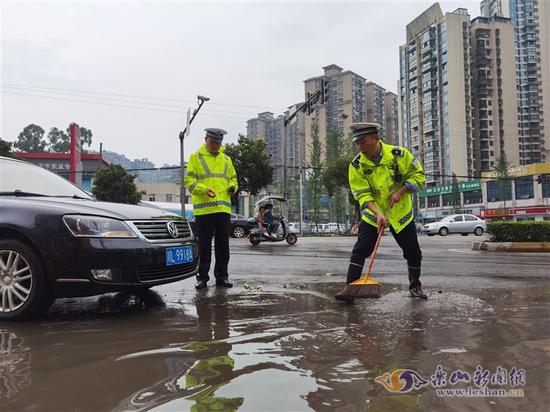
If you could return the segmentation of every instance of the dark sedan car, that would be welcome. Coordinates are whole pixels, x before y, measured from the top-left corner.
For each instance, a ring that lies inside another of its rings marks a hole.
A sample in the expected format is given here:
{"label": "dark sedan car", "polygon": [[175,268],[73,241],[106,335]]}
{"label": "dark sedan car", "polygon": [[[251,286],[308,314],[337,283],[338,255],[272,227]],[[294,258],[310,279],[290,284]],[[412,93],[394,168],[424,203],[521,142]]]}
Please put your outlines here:
{"label": "dark sedan car", "polygon": [[85,192],[59,176],[40,167],[21,161],[0,157],[0,320],[23,319],[47,310],[57,297],[85,296],[111,292],[143,290],[158,285],[176,281],[196,275],[198,263],[197,246],[186,219],[153,208],[96,201]]}
{"label": "dark sedan car", "polygon": [[[230,235],[235,238],[241,238],[248,235],[250,228],[250,224],[247,217],[238,214],[232,213],[230,220]],[[193,231],[198,234],[195,219],[189,222]]]}

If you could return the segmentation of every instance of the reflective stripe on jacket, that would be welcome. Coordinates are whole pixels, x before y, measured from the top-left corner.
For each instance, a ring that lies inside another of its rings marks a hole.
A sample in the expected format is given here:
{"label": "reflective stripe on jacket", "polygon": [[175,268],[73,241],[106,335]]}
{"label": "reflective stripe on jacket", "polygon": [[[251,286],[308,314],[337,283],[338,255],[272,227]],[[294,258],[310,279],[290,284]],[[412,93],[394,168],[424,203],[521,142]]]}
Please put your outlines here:
{"label": "reflective stripe on jacket", "polygon": [[[373,201],[380,213],[385,213],[387,209],[390,195],[407,183],[419,192],[425,181],[425,177],[422,167],[417,159],[406,149],[385,144],[381,140],[382,157],[378,166],[364,154],[360,152],[349,165],[348,172],[350,188],[354,197],[358,202],[361,208],[362,219],[373,226],[377,226],[375,214],[367,206],[367,202]],[[397,233],[398,233],[414,219],[411,195],[407,193],[401,197],[399,202],[393,205],[387,220]],[[395,159],[392,152],[393,148],[397,149],[395,156],[401,177],[401,182],[396,182],[394,178],[395,173],[394,168]]]}
{"label": "reflective stripe on jacket", "polygon": [[[192,196],[193,212],[195,216],[203,215],[221,212],[231,214],[231,199],[228,190],[231,186],[238,190],[237,176],[230,157],[223,153],[224,148],[220,147],[219,151],[216,155],[209,153],[204,143],[199,150],[190,156],[187,166],[187,172],[185,178],[185,184]],[[212,198],[206,194],[206,188],[211,188],[217,195]]]}

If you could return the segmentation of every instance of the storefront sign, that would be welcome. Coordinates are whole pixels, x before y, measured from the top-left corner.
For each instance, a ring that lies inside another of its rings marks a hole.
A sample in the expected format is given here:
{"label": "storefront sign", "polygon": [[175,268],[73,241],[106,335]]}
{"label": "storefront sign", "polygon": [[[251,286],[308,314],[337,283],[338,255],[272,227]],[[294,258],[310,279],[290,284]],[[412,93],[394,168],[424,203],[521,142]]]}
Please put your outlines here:
{"label": "storefront sign", "polygon": [[550,207],[524,207],[522,208],[493,209],[486,209],[481,211],[480,216],[483,218],[494,218],[510,216],[531,216],[550,215]]}
{"label": "storefront sign", "polygon": [[523,208],[511,208],[509,209],[510,215],[550,215],[550,207],[527,207]]}
{"label": "storefront sign", "polygon": [[[453,184],[446,184],[442,185],[431,187],[426,188],[421,191],[419,195],[420,197],[424,197],[452,193]],[[469,181],[459,182],[458,184],[460,192],[481,191],[481,180],[471,180]]]}

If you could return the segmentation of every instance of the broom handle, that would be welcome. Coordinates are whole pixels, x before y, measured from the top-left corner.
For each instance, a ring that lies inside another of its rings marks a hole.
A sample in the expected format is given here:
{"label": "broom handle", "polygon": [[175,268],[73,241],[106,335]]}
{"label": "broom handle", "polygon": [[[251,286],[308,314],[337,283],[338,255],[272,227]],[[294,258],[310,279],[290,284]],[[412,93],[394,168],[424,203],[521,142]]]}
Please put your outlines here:
{"label": "broom handle", "polygon": [[[381,228],[379,232],[375,246],[370,258],[367,274],[366,273],[365,277],[367,280],[370,275],[371,269],[378,249],[381,239],[382,236],[385,230],[385,228]],[[391,208],[391,205],[387,210],[385,215],[386,219],[388,215]]]}

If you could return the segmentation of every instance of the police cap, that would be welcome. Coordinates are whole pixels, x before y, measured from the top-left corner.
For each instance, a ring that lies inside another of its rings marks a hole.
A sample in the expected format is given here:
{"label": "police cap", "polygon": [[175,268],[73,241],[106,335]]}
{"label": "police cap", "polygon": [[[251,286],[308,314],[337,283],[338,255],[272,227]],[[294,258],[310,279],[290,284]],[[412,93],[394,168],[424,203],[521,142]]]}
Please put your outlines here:
{"label": "police cap", "polygon": [[223,140],[223,136],[227,133],[225,130],[216,128],[208,128],[204,130],[206,131],[206,137],[216,142],[221,143]]}
{"label": "police cap", "polygon": [[365,137],[370,134],[378,134],[379,129],[381,125],[374,123],[370,123],[360,122],[358,123],[353,123],[349,126],[351,130],[352,134],[352,141],[357,142],[361,140]]}

